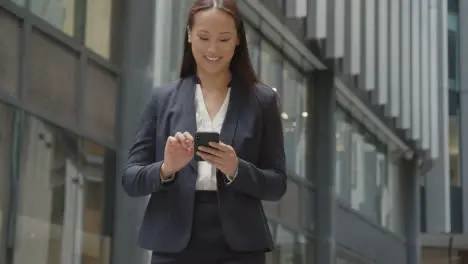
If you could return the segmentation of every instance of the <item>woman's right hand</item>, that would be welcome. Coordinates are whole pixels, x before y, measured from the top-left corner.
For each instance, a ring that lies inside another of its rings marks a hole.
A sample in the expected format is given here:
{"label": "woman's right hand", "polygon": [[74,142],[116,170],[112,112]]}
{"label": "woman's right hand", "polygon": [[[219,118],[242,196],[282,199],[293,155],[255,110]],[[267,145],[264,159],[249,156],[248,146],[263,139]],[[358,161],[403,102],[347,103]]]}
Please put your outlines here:
{"label": "woman's right hand", "polygon": [[168,137],[166,144],[164,156],[164,161],[161,167],[161,177],[164,179],[168,179],[175,173],[187,165],[189,161],[193,158],[194,152],[194,139],[190,133],[186,132],[182,133],[178,132],[173,136]]}

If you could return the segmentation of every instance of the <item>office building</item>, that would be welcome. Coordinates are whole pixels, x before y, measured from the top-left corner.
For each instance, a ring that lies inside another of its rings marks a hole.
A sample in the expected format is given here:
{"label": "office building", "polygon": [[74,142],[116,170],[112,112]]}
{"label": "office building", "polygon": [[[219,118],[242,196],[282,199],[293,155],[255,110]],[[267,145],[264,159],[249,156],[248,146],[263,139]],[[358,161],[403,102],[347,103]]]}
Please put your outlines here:
{"label": "office building", "polygon": [[[356,1],[334,0],[238,0],[238,6],[245,19],[251,60],[261,79],[278,93],[281,102],[288,170],[288,191],[279,203],[263,203],[277,248],[268,257],[268,263],[343,263],[415,264],[420,262],[420,185],[439,164],[445,130],[439,129],[449,121],[441,117],[448,103],[447,48],[447,0],[374,0]],[[134,199],[127,196],[120,187],[120,172],[135,130],[141,107],[154,86],[177,78],[184,40],[185,18],[193,0],[152,1],[0,0],[0,263],[14,264],[31,263],[45,264],[86,263],[148,263],[148,252],[137,248],[136,239],[147,198]],[[432,177],[444,195],[448,195],[449,182],[437,177]]]}
{"label": "office building", "polygon": [[[447,47],[448,55],[447,60],[448,90],[446,95],[448,106],[440,117],[445,120],[440,130],[444,132],[440,136],[444,143],[440,153],[440,159],[434,162],[432,169],[428,172],[425,181],[421,184],[422,220],[421,224],[422,238],[422,263],[465,263],[468,259],[468,239],[466,235],[468,226],[468,203],[467,186],[468,139],[466,135],[468,130],[468,110],[467,106],[468,98],[467,90],[468,86],[467,72],[468,54],[466,46],[468,42],[468,29],[465,25],[468,21],[465,17],[468,13],[468,5],[467,1],[449,0],[448,3],[446,28],[447,32]],[[445,189],[441,189],[440,185],[443,180]]]}

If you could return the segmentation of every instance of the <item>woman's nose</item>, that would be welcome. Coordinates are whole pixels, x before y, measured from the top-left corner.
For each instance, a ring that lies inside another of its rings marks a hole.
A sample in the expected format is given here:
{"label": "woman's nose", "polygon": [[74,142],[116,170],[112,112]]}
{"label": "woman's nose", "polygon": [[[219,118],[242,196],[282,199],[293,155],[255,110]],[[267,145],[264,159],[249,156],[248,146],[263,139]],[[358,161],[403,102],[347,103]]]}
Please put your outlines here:
{"label": "woman's nose", "polygon": [[214,41],[210,42],[210,43],[208,47],[208,51],[211,52],[215,53],[217,50],[217,43]]}

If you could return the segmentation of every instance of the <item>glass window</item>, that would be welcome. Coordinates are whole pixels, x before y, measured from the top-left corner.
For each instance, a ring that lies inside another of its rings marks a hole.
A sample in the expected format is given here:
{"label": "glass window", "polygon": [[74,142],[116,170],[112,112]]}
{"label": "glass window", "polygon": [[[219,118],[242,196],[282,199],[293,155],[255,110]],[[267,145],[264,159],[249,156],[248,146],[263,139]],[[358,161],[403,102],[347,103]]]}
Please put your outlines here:
{"label": "glass window", "polygon": [[282,264],[292,264],[296,262],[294,262],[295,248],[294,249],[295,243],[294,234],[290,231],[285,228],[281,225],[278,225],[277,229],[276,242],[276,249],[274,250],[277,250],[279,254],[279,263]]}
{"label": "glass window", "polygon": [[[19,190],[18,213],[16,225],[16,231],[14,264],[22,263],[55,264],[61,263],[61,253],[64,243],[64,213],[66,200],[66,187],[71,188],[70,183],[77,175],[76,161],[72,151],[70,151],[70,145],[76,144],[76,138],[70,135],[60,135],[57,130],[32,117],[28,117],[24,123],[24,132],[22,136],[22,141]],[[61,139],[66,137],[67,141]]]}
{"label": "glass window", "polygon": [[26,2],[26,0],[9,0],[12,2],[20,6],[24,6]]}
{"label": "glass window", "polygon": [[448,32],[448,73],[450,89],[457,89],[458,87],[458,81],[457,83],[458,77],[458,73],[459,69],[458,64],[458,34],[456,31],[450,30]]}
{"label": "glass window", "polygon": [[[69,36],[73,36],[75,32],[75,0],[35,0],[30,2],[30,6],[32,13],[43,19],[55,27],[61,30]],[[96,0],[87,2],[91,3],[96,2]],[[98,23],[92,26],[99,27]]]}
{"label": "glass window", "polygon": [[364,159],[364,164],[365,173],[363,178],[364,194],[363,200],[360,206],[360,210],[370,218],[374,220],[378,219],[377,218],[377,204],[380,204],[376,200],[377,187],[376,182],[377,169],[376,162],[376,146],[372,143],[370,139],[366,137],[363,143]]}
{"label": "glass window", "polygon": [[286,224],[290,226],[294,226],[299,227],[300,223],[301,215],[301,197],[302,189],[297,185],[299,184],[288,179],[288,187],[286,193],[280,201],[280,219]]}
{"label": "glass window", "polygon": [[266,201],[262,201],[262,204],[265,212],[267,216],[278,218],[280,217],[280,213],[279,202]]}
{"label": "glass window", "polygon": [[384,226],[388,228],[397,234],[404,235],[405,229],[404,213],[405,208],[403,205],[405,204],[404,197],[399,193],[399,189],[402,188],[402,182],[403,176],[400,172],[402,171],[401,164],[401,160],[397,160],[389,161],[388,171],[389,187],[385,193],[386,198],[387,197],[385,206],[383,209],[386,214],[385,217],[386,223]]}
{"label": "glass window", "polygon": [[459,15],[456,13],[450,13],[447,15],[448,37],[448,49],[447,47],[448,55],[448,71],[449,85],[449,89],[454,89],[459,90],[460,67],[459,62],[460,53],[459,22]]}
{"label": "glass window", "polygon": [[461,183],[460,166],[459,162],[460,156],[459,146],[460,142],[459,137],[459,115],[450,115],[449,118],[449,140],[450,174],[451,184],[452,186],[461,187]]}
{"label": "glass window", "polygon": [[351,201],[351,207],[359,211],[364,202],[365,196],[365,181],[364,177],[365,173],[364,162],[364,141],[362,135],[360,135],[356,127],[352,127],[351,138]]}
{"label": "glass window", "polygon": [[252,65],[256,72],[258,73],[258,72],[260,68],[260,41],[261,43],[260,37],[255,31],[255,30],[251,28],[248,24],[245,24],[246,36],[248,45],[250,60],[251,58]]}
{"label": "glass window", "polygon": [[448,11],[451,12],[458,12],[459,10],[459,0],[448,0]]}
{"label": "glass window", "polygon": [[307,116],[307,101],[306,87],[303,76],[291,65],[285,61],[283,71],[283,83],[281,91],[282,114],[285,137],[285,143],[286,159],[287,165],[290,171],[294,171],[297,176],[302,177],[306,176],[305,170],[306,166],[305,147],[306,149],[306,137],[305,133]]}
{"label": "glass window", "polygon": [[116,21],[113,14],[116,14],[114,4],[115,6],[114,0],[93,0],[91,1],[86,1],[86,18],[85,23],[86,27],[85,32],[85,43],[88,48],[106,59],[110,59],[111,53],[112,37],[112,26]]}
{"label": "glass window", "polygon": [[[14,260],[15,264],[26,263],[49,264],[72,263],[109,263],[111,239],[102,228],[109,225],[106,213],[111,203],[107,203],[108,191],[105,181],[114,177],[115,157],[112,152],[94,143],[79,138],[63,129],[49,125],[33,117],[26,117],[23,123],[20,164],[18,209],[17,216]],[[109,188],[115,188],[115,182],[109,181]]]}
{"label": "glass window", "polygon": [[[380,222],[382,226],[387,228],[390,230],[395,231],[393,224],[394,197],[395,185],[395,181],[390,177],[398,177],[398,175],[391,175],[391,173],[397,172],[390,166],[397,166],[392,162],[388,162],[386,156],[382,153],[378,153],[377,157],[378,175],[378,179],[381,179],[380,207]],[[388,170],[386,169],[388,165]]]}
{"label": "glass window", "polygon": [[266,263],[289,264],[313,264],[314,260],[315,246],[305,236],[291,230],[280,224],[278,224],[276,228],[276,235],[275,244],[276,244],[274,252],[270,256],[270,261]]}
{"label": "glass window", "polygon": [[171,28],[172,36],[172,40],[170,44],[170,49],[173,49],[170,56],[174,56],[169,60],[171,63],[171,78],[174,79],[178,78],[180,71],[180,67],[182,60],[185,41],[185,36],[187,23],[187,19],[189,11],[193,4],[194,0],[186,0],[182,1],[172,1],[173,8],[174,12],[173,13],[172,22],[171,26],[167,26],[167,24],[164,24],[164,27]]}
{"label": "glass window", "polygon": [[280,54],[270,45],[265,41],[261,40],[261,70],[260,77],[264,83],[271,87],[281,95],[282,79],[282,58]]}
{"label": "glass window", "polygon": [[315,263],[315,245],[311,243],[310,242],[306,237],[300,234],[299,233],[296,237],[296,253],[295,262],[293,263],[304,264],[311,264]]}
{"label": "glass window", "polygon": [[[11,109],[5,105],[0,104],[0,241],[3,236],[4,232],[4,225],[6,224],[7,204],[9,192],[9,185],[11,153],[12,132],[13,128],[12,124],[13,122],[13,118]],[[0,248],[0,262],[2,262],[2,251]]]}
{"label": "glass window", "polygon": [[336,160],[335,183],[335,188],[338,198],[344,203],[349,203],[351,195],[350,191],[351,189],[351,172],[350,168],[351,154],[351,132],[349,123],[346,121],[346,117],[344,113],[340,110],[338,110],[335,116],[336,120]]}
{"label": "glass window", "polygon": [[348,204],[354,209],[359,211],[370,219],[381,225],[390,229],[394,230],[395,214],[394,205],[400,202],[395,200],[395,194],[398,184],[399,175],[397,169],[390,173],[390,165],[387,156],[387,151],[383,145],[378,142],[374,136],[370,134],[359,124],[346,115],[346,113],[339,108],[335,114],[336,128],[336,156],[335,189],[337,196],[341,203]]}
{"label": "glass window", "polygon": [[82,222],[83,242],[82,259],[94,263],[110,263],[111,239],[112,230],[109,229],[112,226],[113,191],[115,184],[114,178],[116,165],[114,152],[100,145],[88,140],[82,140],[80,155],[83,159],[82,163],[84,199],[82,214]]}

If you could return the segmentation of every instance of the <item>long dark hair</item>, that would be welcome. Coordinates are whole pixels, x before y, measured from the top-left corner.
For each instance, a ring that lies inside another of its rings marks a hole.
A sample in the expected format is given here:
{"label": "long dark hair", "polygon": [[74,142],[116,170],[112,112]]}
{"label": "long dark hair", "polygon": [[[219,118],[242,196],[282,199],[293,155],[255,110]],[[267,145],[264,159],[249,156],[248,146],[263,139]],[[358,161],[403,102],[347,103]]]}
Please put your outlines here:
{"label": "long dark hair", "polygon": [[196,63],[192,52],[191,45],[188,41],[188,31],[192,29],[194,20],[194,16],[197,12],[212,8],[217,8],[231,15],[235,20],[239,41],[239,45],[236,46],[230,65],[231,72],[239,78],[241,78],[245,85],[252,87],[255,83],[260,82],[252,66],[248,50],[246,37],[244,23],[238,11],[236,1],[234,0],[196,0],[189,12],[185,36],[185,40],[182,64],[181,66],[180,77],[183,78],[197,74],[196,73]]}

